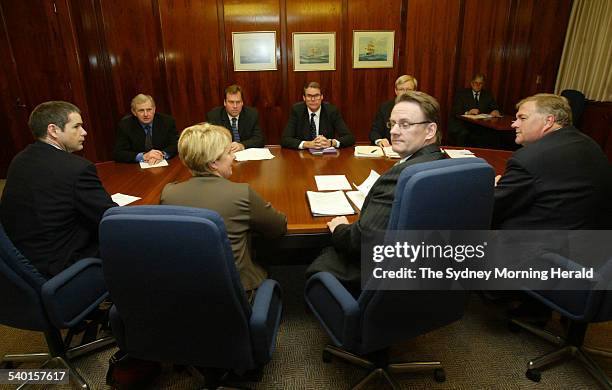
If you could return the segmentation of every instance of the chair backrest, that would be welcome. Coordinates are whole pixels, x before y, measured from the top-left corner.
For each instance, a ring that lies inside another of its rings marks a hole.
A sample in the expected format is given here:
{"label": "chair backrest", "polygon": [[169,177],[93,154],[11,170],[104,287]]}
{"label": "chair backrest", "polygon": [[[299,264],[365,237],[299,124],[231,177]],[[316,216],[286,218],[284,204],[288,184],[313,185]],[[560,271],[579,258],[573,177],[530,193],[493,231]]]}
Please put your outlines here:
{"label": "chair backrest", "polygon": [[42,285],[47,281],[38,271],[20,252],[12,243],[0,223],[0,298],[0,323],[9,326],[25,329],[41,331],[46,330],[51,326],[42,304],[40,292]]}
{"label": "chair backrest", "polygon": [[[406,168],[401,174],[397,184],[393,206],[387,232],[401,230],[486,230],[490,228],[493,203],[494,169],[482,159],[467,158],[465,159],[449,159],[417,164]],[[372,351],[415,336],[448,324],[462,317],[466,298],[465,291],[445,289],[448,285],[434,291],[415,290],[407,291],[364,290],[358,299],[362,314],[361,321],[361,352]]]}
{"label": "chair backrest", "polygon": [[106,282],[115,307],[111,320],[120,347],[128,353],[137,358],[219,368],[253,368],[253,358],[248,321],[251,312],[235,266],[233,256],[223,221],[218,213],[209,210],[175,206],[136,206],[109,209],[100,223],[100,248]]}
{"label": "chair backrest", "polygon": [[572,125],[577,126],[578,125],[580,118],[584,110],[585,104],[585,96],[581,91],[570,89],[561,91],[561,96],[565,97],[569,102],[572,112]]}

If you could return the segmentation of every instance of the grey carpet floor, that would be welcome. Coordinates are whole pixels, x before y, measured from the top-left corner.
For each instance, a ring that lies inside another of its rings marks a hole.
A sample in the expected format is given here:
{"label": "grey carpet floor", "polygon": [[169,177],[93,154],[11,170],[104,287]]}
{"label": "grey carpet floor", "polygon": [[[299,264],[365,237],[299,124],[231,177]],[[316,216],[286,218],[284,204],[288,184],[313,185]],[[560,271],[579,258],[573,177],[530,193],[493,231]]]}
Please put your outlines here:
{"label": "grey carpet floor", "polygon": [[[485,302],[473,294],[463,319],[453,324],[396,346],[392,349],[392,355],[399,361],[441,360],[445,368],[447,379],[446,383],[436,383],[430,373],[407,374],[398,378],[403,389],[597,389],[598,385],[577,362],[569,362],[555,366],[543,372],[542,380],[538,385],[526,379],[524,374],[527,361],[551,350],[552,346],[540,339],[524,332],[512,333],[508,331],[503,309],[496,305]],[[242,383],[243,386],[254,389],[347,389],[365,375],[365,371],[338,360],[328,364],[321,362],[321,351],[329,339],[313,316],[305,311],[302,295],[304,283],[302,266],[275,266],[272,270],[271,276],[279,281],[284,290],[284,314],[277,340],[277,347],[271,362],[265,367],[263,379],[260,383]],[[10,352],[37,352],[45,348],[42,336],[36,333],[0,326],[0,355]],[[83,373],[94,389],[107,389],[104,380],[109,358],[116,349],[110,348],[101,352],[81,358],[75,362],[78,370]],[[186,371],[176,372],[167,367],[151,389],[198,389],[198,382]],[[609,327],[605,327],[600,333],[599,342],[609,343],[610,337]],[[595,358],[612,375],[612,359]],[[388,389],[383,382],[372,384],[371,389]],[[61,389],[69,386],[39,386],[44,389]],[[12,387],[0,385],[2,389]]]}

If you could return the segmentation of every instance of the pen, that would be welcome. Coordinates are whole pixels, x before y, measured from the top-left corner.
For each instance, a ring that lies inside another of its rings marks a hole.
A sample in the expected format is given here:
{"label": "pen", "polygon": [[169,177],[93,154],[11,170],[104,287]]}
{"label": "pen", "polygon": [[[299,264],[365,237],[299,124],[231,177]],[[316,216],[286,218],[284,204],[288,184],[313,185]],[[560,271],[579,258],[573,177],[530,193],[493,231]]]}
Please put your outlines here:
{"label": "pen", "polygon": [[373,149],[373,151],[372,149],[370,153],[374,153],[377,152],[377,149]]}

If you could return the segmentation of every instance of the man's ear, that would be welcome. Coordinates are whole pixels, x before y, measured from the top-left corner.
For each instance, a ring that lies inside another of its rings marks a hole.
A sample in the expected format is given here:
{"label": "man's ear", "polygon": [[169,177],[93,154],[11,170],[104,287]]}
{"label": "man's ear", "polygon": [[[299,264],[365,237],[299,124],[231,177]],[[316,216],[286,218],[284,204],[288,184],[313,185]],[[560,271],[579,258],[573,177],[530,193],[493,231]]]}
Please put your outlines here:
{"label": "man's ear", "polygon": [[47,129],[47,136],[51,138],[52,139],[57,139],[58,137],[58,136],[57,132],[60,131],[59,127],[54,124],[48,124]]}
{"label": "man's ear", "polygon": [[437,124],[433,122],[427,125],[426,130],[427,133],[426,138],[427,140],[434,139],[435,139],[438,130],[437,128]]}

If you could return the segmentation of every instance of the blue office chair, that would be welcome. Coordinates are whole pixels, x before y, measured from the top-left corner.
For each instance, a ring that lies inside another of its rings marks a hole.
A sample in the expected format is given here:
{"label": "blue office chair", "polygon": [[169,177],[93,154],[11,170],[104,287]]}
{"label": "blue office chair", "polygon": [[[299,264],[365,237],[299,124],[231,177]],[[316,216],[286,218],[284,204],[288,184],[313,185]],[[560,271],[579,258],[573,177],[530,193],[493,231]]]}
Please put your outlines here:
{"label": "blue office chair", "polygon": [[[53,368],[68,369],[70,378],[78,388],[88,389],[89,385],[72,364],[73,359],[95,350],[114,343],[113,337],[106,337],[73,347],[69,347],[75,335],[87,329],[86,325],[97,327],[97,323],[91,323],[87,318],[96,312],[99,305],[108,295],[103,278],[101,260],[93,258],[87,258],[78,261],[57,275],[49,279],[42,276],[32,264],[13,245],[0,223],[0,310],[0,324],[16,328],[43,332],[48,346],[48,352],[25,354],[7,354],[2,359],[0,367],[12,367],[14,363],[33,362],[42,362],[42,368]],[[69,329],[64,339],[60,330]]]}
{"label": "blue office chair", "polygon": [[570,89],[561,91],[561,96],[565,97],[568,101],[570,105],[572,113],[572,123],[575,127],[578,125],[580,118],[584,110],[586,97],[581,91]]}
{"label": "blue office chair", "polygon": [[[367,285],[356,300],[331,273],[321,272],[312,276],[307,282],[305,290],[305,300],[330,337],[333,345],[327,345],[323,352],[323,360],[327,362],[335,356],[372,371],[354,387],[360,389],[375,377],[383,377],[396,389],[401,388],[390,374],[428,370],[434,370],[435,379],[440,382],[445,381],[445,374],[440,362],[389,363],[388,350],[390,346],[436,329],[460,319],[463,315],[467,294],[463,290],[407,291],[369,290]],[[403,170],[397,185],[387,233],[399,230],[422,230],[489,229],[493,203],[494,170],[481,159],[465,159],[450,159],[413,165]]]}
{"label": "blue office chair", "polygon": [[[512,323],[554,344],[560,348],[537,358],[529,361],[526,373],[527,378],[537,382],[541,381],[541,369],[551,364],[573,357],[579,360],[602,386],[606,389],[612,389],[612,382],[597,364],[585,352],[583,343],[588,324],[612,320],[612,256],[598,271],[596,277],[599,281],[588,290],[563,291],[545,290],[526,290],[527,293],[551,309],[561,314],[567,321],[567,333],[563,336],[559,336],[519,319],[511,319]],[[573,270],[581,269],[581,265],[557,253],[544,253],[542,257],[542,262],[558,267]]]}
{"label": "blue office chair", "polygon": [[146,360],[172,363],[200,368],[208,387],[218,387],[221,377],[228,372],[256,372],[255,379],[261,374],[261,368],[271,359],[281,315],[281,289],[276,281],[268,279],[259,287],[252,306],[248,302],[234,263],[234,259],[223,221],[219,214],[211,210],[174,206],[136,206],[111,209],[105,213],[100,225],[100,248],[104,266],[104,276],[114,304],[110,313],[111,324],[120,349],[133,357]]}

